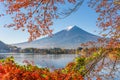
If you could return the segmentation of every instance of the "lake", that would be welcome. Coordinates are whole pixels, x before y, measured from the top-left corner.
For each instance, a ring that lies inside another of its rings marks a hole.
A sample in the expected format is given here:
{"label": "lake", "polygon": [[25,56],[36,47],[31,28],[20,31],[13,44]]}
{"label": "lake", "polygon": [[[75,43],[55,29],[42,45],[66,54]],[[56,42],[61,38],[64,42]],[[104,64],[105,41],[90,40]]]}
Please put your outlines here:
{"label": "lake", "polygon": [[40,54],[36,53],[38,54],[24,53],[3,53],[5,54],[0,54],[0,55],[4,55],[6,57],[14,56],[16,62],[22,65],[24,64],[23,61],[26,60],[31,61],[29,62],[34,62],[34,64],[40,67],[46,67],[52,69],[56,69],[65,67],[68,63],[73,61],[75,58],[76,57],[80,56],[77,54]]}
{"label": "lake", "polygon": [[[52,70],[65,67],[68,63],[73,61],[75,58],[76,57],[81,56],[78,54],[40,54],[36,53],[38,54],[24,53],[7,53],[1,54],[0,52],[0,56],[4,56],[3,55],[7,57],[14,56],[16,62],[22,65],[24,64],[23,61],[26,60],[34,62],[34,64],[40,67],[46,67],[51,69]],[[116,74],[116,78],[115,76],[114,80],[120,80],[120,75],[119,77],[120,73],[120,72],[117,72]],[[110,71],[108,70],[102,70],[101,74],[105,74]],[[110,79],[108,80],[112,80],[114,79]],[[120,65],[118,65],[119,66],[120,68]],[[97,79],[92,79],[95,80]]]}

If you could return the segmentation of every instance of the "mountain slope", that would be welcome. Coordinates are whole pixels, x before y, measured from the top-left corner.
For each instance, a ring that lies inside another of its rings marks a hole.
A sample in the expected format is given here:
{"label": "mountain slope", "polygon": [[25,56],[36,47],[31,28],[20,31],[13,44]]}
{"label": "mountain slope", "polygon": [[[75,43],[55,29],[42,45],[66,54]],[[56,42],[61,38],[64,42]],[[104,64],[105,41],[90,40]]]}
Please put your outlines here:
{"label": "mountain slope", "polygon": [[8,49],[8,46],[4,43],[1,41],[0,42],[0,49]]}
{"label": "mountain slope", "polygon": [[0,42],[0,53],[10,52],[8,51],[10,51],[9,46],[4,43],[1,41]]}
{"label": "mountain slope", "polygon": [[63,30],[55,34],[51,37],[47,37],[34,41],[29,43],[27,42],[16,44],[15,45],[15,46],[23,48],[33,47],[34,48],[67,48],[65,49],[75,48],[79,47],[81,43],[84,43],[90,41],[96,41],[99,37],[90,33],[87,32],[83,30],[76,26],[71,27],[67,28],[69,29]]}

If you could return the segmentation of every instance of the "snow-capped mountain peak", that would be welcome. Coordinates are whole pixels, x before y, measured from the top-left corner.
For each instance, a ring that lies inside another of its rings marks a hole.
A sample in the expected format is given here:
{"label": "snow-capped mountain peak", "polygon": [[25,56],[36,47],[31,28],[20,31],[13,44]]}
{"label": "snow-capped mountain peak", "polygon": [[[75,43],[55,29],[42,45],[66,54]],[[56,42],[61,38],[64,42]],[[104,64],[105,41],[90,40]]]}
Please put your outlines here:
{"label": "snow-capped mountain peak", "polygon": [[72,29],[74,26],[68,26],[66,30],[68,31]]}
{"label": "snow-capped mountain peak", "polygon": [[63,30],[60,31],[56,33],[51,37],[47,37],[37,40],[34,41],[30,43],[27,42],[23,43],[15,44],[13,45],[18,47],[25,48],[31,48],[29,47],[38,48],[44,49],[53,48],[61,48],[70,49],[74,49],[79,47],[81,43],[84,43],[90,41],[97,41],[97,40],[99,37],[90,33],[87,32],[83,30],[77,26],[69,26],[67,29]]}

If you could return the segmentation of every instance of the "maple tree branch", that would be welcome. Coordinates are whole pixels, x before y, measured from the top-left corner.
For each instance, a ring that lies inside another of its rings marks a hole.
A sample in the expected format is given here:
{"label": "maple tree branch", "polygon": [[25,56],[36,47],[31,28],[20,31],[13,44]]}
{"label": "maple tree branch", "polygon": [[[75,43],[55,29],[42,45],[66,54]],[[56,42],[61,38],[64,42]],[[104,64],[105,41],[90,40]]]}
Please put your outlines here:
{"label": "maple tree branch", "polygon": [[115,69],[116,64],[117,62],[117,58],[116,58],[112,68],[110,74],[112,74]]}
{"label": "maple tree branch", "polygon": [[58,13],[59,15],[63,15],[62,14],[66,16],[60,18],[58,19],[63,19],[69,16],[70,14],[71,16],[71,13],[75,12],[82,4],[84,1],[85,0],[81,0],[83,1],[78,2],[78,5],[77,3],[73,9],[69,9],[70,11],[63,13]]}
{"label": "maple tree branch", "polygon": [[[32,15],[34,15],[37,9],[40,7],[43,0],[41,0],[37,7],[36,8],[32,13]],[[26,21],[30,18],[28,16]],[[35,0],[33,0],[33,1],[34,1]]]}
{"label": "maple tree branch", "polygon": [[93,60],[95,61],[92,61],[90,65],[87,65],[88,67],[86,71],[85,70],[85,75],[86,75],[90,74],[91,70],[92,72],[98,62],[102,60],[100,59],[103,59],[108,53],[108,51],[107,51],[103,53],[98,57]]}

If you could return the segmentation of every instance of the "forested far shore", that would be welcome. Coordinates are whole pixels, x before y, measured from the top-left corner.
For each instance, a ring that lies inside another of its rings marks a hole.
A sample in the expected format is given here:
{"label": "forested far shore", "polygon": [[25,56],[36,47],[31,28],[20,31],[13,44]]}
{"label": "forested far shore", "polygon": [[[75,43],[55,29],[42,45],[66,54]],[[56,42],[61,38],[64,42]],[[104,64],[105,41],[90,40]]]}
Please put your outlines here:
{"label": "forested far shore", "polygon": [[45,49],[31,48],[24,48],[26,49],[22,49],[18,52],[21,53],[34,53],[47,54],[75,54],[76,50],[74,49],[65,49],[57,48],[49,49]]}

